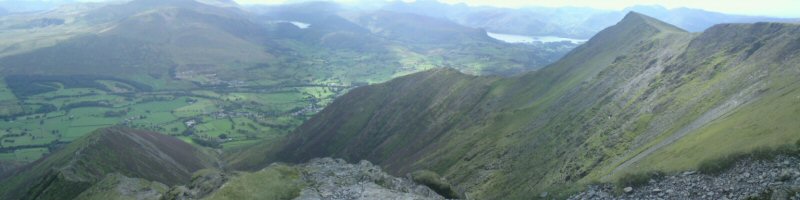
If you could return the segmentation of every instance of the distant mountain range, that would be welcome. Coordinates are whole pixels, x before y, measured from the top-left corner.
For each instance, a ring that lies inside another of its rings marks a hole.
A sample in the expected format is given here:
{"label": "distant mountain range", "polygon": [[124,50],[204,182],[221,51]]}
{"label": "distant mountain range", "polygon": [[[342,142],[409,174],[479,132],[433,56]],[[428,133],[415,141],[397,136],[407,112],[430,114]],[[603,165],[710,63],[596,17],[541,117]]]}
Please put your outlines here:
{"label": "distant mountain range", "polygon": [[[638,5],[625,8],[621,10],[608,10],[583,7],[537,7],[505,8],[486,6],[469,6],[465,4],[449,4],[440,2],[436,0],[420,0],[411,2],[400,1],[380,2],[363,1],[351,4],[357,6],[356,10],[376,10],[380,9],[404,13],[410,13],[449,20],[468,27],[484,29],[491,32],[532,36],[554,36],[566,38],[586,39],[603,29],[621,20],[627,12],[634,11],[647,15],[677,26],[691,32],[700,32],[716,24],[723,23],[785,22],[800,22],[798,18],[783,18],[763,16],[754,16],[730,14],[683,7],[670,9],[657,5]],[[39,0],[8,0],[0,2],[0,16],[5,8],[9,12],[25,12],[47,10],[63,5],[80,3],[73,0],[47,1]],[[241,6],[232,0],[197,0],[203,3],[223,7],[236,7],[255,11],[272,6],[253,5]],[[325,1],[290,1],[294,4],[313,4]]]}
{"label": "distant mountain range", "polygon": [[659,6],[635,6],[616,11],[574,7],[527,7],[516,9],[481,6],[482,7],[471,7],[464,4],[447,4],[432,0],[421,0],[409,3],[397,1],[383,7],[383,9],[395,11],[413,13],[451,20],[466,26],[485,29],[492,32],[534,36],[553,36],[583,39],[588,38],[603,29],[619,21],[627,12],[634,11],[644,14],[677,26],[691,32],[700,32],[716,24],[723,23],[785,22],[797,22],[799,19],[789,19],[770,17],[735,15],[688,8],[679,8],[669,9]]}
{"label": "distant mountain range", "polygon": [[[251,76],[255,66],[276,66],[288,60],[304,59],[311,53],[294,54],[290,52],[333,50],[343,59],[353,59],[345,51],[393,58],[374,60],[387,71],[379,80],[386,80],[396,73],[416,72],[421,67],[455,67],[471,73],[508,75],[523,71],[534,70],[554,61],[575,45],[570,43],[523,45],[502,43],[489,37],[481,30],[467,27],[444,20],[419,15],[386,11],[354,12],[337,4],[317,2],[262,8],[278,12],[245,12],[230,2],[212,3],[189,0],[137,0],[124,3],[63,6],[56,10],[8,16],[2,19],[2,28],[13,30],[5,33],[11,39],[0,45],[0,70],[5,74],[85,74],[122,76],[142,80],[161,79],[157,82],[170,81],[177,74],[193,73],[216,74],[223,78],[245,81],[263,78]],[[336,69],[314,70],[328,73],[315,79],[330,79],[333,73],[350,70],[352,66],[342,66]],[[308,29],[300,29],[287,22],[311,24]],[[300,70],[304,70],[324,66],[303,66]],[[366,78],[341,77],[348,80]],[[336,56],[328,56],[324,59],[333,60]],[[47,39],[36,39],[45,34]]]}

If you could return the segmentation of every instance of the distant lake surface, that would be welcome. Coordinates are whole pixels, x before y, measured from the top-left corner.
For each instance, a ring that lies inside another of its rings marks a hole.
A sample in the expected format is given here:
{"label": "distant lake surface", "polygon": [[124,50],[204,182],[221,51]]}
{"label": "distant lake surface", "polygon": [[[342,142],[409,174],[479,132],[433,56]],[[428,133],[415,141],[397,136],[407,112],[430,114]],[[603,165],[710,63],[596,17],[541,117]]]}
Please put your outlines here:
{"label": "distant lake surface", "polygon": [[307,23],[296,21],[289,21],[281,20],[277,20],[275,21],[270,21],[270,23],[289,23],[301,29],[305,29],[310,27],[312,25]]}
{"label": "distant lake surface", "polygon": [[495,39],[509,43],[528,43],[541,42],[545,43],[566,41],[578,44],[588,41],[584,39],[565,38],[553,36],[529,36],[521,35],[507,34],[487,32],[488,36],[489,36]]}
{"label": "distant lake surface", "polygon": [[289,21],[289,23],[290,23],[301,29],[305,29],[309,27],[310,25],[311,24],[295,21]]}

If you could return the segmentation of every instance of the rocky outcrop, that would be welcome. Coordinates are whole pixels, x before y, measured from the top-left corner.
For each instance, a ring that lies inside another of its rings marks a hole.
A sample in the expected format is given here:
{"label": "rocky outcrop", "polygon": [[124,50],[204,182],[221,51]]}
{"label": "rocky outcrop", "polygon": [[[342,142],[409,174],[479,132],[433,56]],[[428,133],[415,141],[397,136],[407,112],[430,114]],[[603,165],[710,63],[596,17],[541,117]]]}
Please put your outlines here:
{"label": "rocky outcrop", "polygon": [[427,187],[416,184],[409,179],[393,177],[382,171],[379,166],[374,165],[367,161],[362,161],[357,164],[349,164],[342,159],[322,158],[320,159],[313,159],[307,163],[300,166],[303,170],[302,178],[309,186],[301,191],[300,196],[296,200],[326,199],[330,200],[345,199],[407,199],[412,200],[445,199]]}
{"label": "rocky outcrop", "polygon": [[112,173],[107,175],[104,179],[82,193],[74,199],[83,200],[123,200],[127,199],[148,200],[158,200],[162,199],[163,194],[168,188],[167,186],[161,183],[148,181],[143,179],[135,178],[131,178],[118,173]]}
{"label": "rocky outcrop", "polygon": [[598,185],[590,186],[585,191],[568,198],[572,200],[593,199],[751,199],[800,199],[800,158],[788,156],[779,156],[773,160],[744,160],[739,162],[732,168],[718,175],[710,175],[697,173],[693,171],[684,172],[650,180],[647,184],[637,187],[626,187],[621,190],[615,190],[613,185]]}
{"label": "rocky outcrop", "polygon": [[379,166],[374,165],[367,161],[362,161],[357,164],[350,164],[341,159],[323,158],[318,158],[303,164],[292,166],[276,163],[258,172],[225,172],[215,169],[206,169],[198,171],[192,177],[190,184],[174,186],[170,188],[166,185],[153,181],[137,178],[131,178],[116,173],[110,174],[102,181],[92,186],[80,195],[77,199],[128,199],[179,200],[202,199],[214,200],[281,199],[312,200],[360,200],[385,199],[408,200],[444,200],[444,198],[428,187],[417,184],[410,179],[394,177],[383,172]]}
{"label": "rocky outcrop", "polygon": [[203,169],[193,174],[191,183],[187,185],[175,186],[168,191],[164,199],[184,200],[193,199],[198,199],[207,195],[215,191],[219,188],[226,182],[229,180],[229,175],[217,169]]}
{"label": "rocky outcrop", "polygon": [[[322,158],[316,158],[302,164],[290,165],[279,163],[274,163],[267,167],[255,172],[234,172],[221,176],[226,178],[220,179],[216,173],[203,173],[204,175],[197,175],[195,179],[199,184],[193,181],[192,185],[176,187],[167,195],[167,199],[248,200],[290,199],[303,200],[359,200],[385,199],[408,200],[441,200],[445,199],[430,188],[415,183],[409,179],[390,176],[379,167],[367,161],[362,161],[357,164],[350,164],[342,159]],[[223,184],[222,179],[228,179]]]}

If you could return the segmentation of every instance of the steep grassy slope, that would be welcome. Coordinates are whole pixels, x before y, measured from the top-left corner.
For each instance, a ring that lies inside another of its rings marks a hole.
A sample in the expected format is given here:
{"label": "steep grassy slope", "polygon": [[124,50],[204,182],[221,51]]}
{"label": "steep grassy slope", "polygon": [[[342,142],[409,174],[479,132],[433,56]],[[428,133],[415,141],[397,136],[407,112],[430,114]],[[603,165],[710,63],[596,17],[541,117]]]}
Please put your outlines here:
{"label": "steep grassy slope", "polygon": [[[792,122],[798,115],[798,89],[800,82],[797,78],[800,48],[800,26],[792,24],[759,23],[755,24],[735,24],[719,25],[711,28],[692,42],[689,49],[713,67],[694,69],[704,71],[704,78],[715,81],[707,89],[717,89],[723,97],[713,110],[722,113],[706,113],[692,123],[708,124],[701,127],[687,127],[695,129],[687,132],[692,134],[682,139],[669,142],[673,144],[653,151],[653,155],[640,162],[631,164],[643,170],[655,169],[672,170],[679,170],[698,165],[703,161],[720,157],[732,153],[744,153],[768,147],[793,144],[798,138],[798,124]],[[717,53],[701,54],[709,48],[719,49]],[[705,152],[700,154],[688,154],[689,151]],[[715,119],[703,119],[713,114]],[[726,57],[721,55],[725,53],[734,54]],[[667,160],[658,160],[665,157],[672,158]]]}
{"label": "steep grassy slope", "polygon": [[216,166],[215,162],[213,157],[178,139],[158,133],[140,131],[121,127],[114,127],[99,130],[85,137],[70,144],[63,149],[16,171],[5,175],[0,187],[2,199],[69,199],[75,197],[95,183],[104,179],[108,173],[119,173],[125,176],[150,180],[170,185],[183,184],[189,181],[193,172],[202,169]]}
{"label": "steep grassy slope", "polygon": [[[693,34],[641,14],[630,13],[621,22],[603,31],[556,63],[540,71],[516,77],[500,79],[473,77],[446,70],[439,70],[410,75],[387,83],[357,89],[339,99],[301,127],[284,142],[256,147],[233,157],[235,167],[256,168],[272,160],[303,161],[314,157],[333,156],[351,160],[366,159],[378,163],[397,175],[426,168],[443,175],[469,196],[481,199],[513,198],[524,199],[546,191],[556,195],[569,191],[574,185],[596,181],[612,181],[626,174],[646,170],[676,170],[694,168],[703,159],[717,157],[757,148],[781,146],[797,141],[800,137],[793,125],[798,113],[794,98],[798,73],[800,29],[798,25],[767,23],[718,25],[703,33]],[[692,156],[681,156],[690,151]]]}
{"label": "steep grassy slope", "polygon": [[[299,128],[303,132],[318,128],[325,128],[326,134],[315,135],[305,134],[293,134],[294,139],[286,146],[295,148],[282,150],[279,154],[271,153],[276,149],[270,147],[285,144],[264,143],[258,148],[251,148],[234,156],[229,160],[240,168],[259,169],[270,160],[263,156],[278,155],[283,159],[297,161],[329,154],[335,157],[345,157],[352,161],[367,157],[373,160],[393,158],[407,162],[414,160],[408,156],[438,140],[440,134],[446,133],[451,127],[439,125],[456,123],[462,119],[488,91],[490,82],[496,78],[481,77],[465,75],[451,69],[437,69],[431,71],[405,76],[385,84],[355,89],[347,94],[353,98],[346,97],[336,101],[317,117],[311,119]],[[403,150],[407,154],[394,154],[399,157],[388,154]],[[393,132],[402,132],[408,134],[398,135]],[[438,113],[426,113],[433,109]],[[325,144],[318,147],[310,144]]]}
{"label": "steep grassy slope", "polygon": [[[307,122],[300,132],[309,131],[305,128],[322,127],[330,123],[336,125],[320,131],[331,134],[313,136],[297,134],[298,137],[308,137],[293,140],[287,145],[301,147],[296,149],[287,149],[279,154],[283,159],[298,160],[328,154],[337,157],[343,157],[353,160],[364,158],[376,160],[391,160],[395,163],[408,163],[423,155],[414,155],[422,149],[429,147],[458,122],[468,117],[467,115],[488,92],[490,78],[474,77],[461,74],[454,70],[443,69],[401,78],[396,82],[380,86],[380,93],[374,90],[360,89],[350,92],[360,98],[338,101],[332,109],[344,109],[333,112],[325,112],[324,116],[332,113],[343,114],[333,118],[342,121],[312,120]],[[306,146],[301,143],[318,144],[327,144],[320,146]],[[401,135],[389,134],[394,132],[406,133]],[[354,108],[342,105],[360,105]],[[399,103],[402,106],[393,106]]]}

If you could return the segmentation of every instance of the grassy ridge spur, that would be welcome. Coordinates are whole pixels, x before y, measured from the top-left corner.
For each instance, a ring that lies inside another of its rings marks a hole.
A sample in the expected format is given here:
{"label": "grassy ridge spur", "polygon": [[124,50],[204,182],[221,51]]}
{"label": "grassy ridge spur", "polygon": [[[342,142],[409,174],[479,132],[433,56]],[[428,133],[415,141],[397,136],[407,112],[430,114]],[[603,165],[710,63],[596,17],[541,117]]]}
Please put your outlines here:
{"label": "grassy ridge spur", "polygon": [[619,23],[602,31],[559,61],[541,70],[510,78],[475,77],[452,70],[433,70],[402,77],[386,83],[356,89],[341,97],[300,127],[284,141],[260,145],[231,157],[232,165],[244,168],[257,168],[275,160],[301,162],[316,157],[333,156],[352,160],[366,159],[386,167],[391,173],[403,174],[419,170],[431,170],[444,176],[469,196],[480,199],[525,198],[544,192],[558,195],[565,194],[582,184],[598,181],[613,181],[628,174],[655,171],[676,171],[697,168],[703,161],[765,148],[774,148],[794,144],[800,137],[797,119],[800,115],[799,96],[800,26],[795,24],[766,23],[717,25],[702,33],[690,33],[647,16],[631,12]]}

